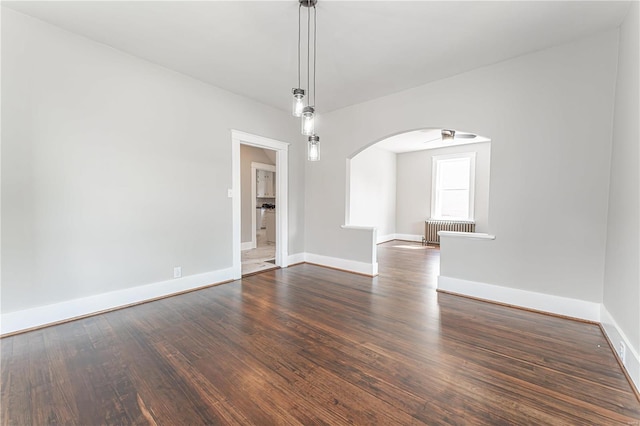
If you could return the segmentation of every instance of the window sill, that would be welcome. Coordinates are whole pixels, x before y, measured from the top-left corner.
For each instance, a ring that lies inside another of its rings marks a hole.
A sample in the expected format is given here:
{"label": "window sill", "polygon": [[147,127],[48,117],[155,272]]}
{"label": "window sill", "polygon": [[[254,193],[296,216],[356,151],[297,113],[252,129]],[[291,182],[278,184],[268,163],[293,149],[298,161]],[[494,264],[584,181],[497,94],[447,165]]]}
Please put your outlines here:
{"label": "window sill", "polygon": [[445,218],[439,218],[431,217],[426,221],[441,221],[454,222],[467,223],[471,223],[475,224],[476,223],[474,219],[465,219]]}
{"label": "window sill", "polygon": [[443,231],[439,231],[438,234],[441,238],[444,237],[462,238],[469,239],[495,240],[496,236],[484,233],[471,233],[465,232]]}

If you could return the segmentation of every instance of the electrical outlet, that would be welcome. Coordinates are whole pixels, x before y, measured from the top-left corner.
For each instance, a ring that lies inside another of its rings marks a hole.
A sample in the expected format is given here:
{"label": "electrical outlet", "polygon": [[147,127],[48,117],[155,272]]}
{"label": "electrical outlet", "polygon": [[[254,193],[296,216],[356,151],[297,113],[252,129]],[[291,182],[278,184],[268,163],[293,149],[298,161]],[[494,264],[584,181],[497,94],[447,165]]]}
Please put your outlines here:
{"label": "electrical outlet", "polygon": [[623,364],[626,364],[626,346],[624,342],[625,341],[620,341],[619,344],[618,350],[618,354]]}
{"label": "electrical outlet", "polygon": [[174,272],[173,277],[176,278],[180,278],[182,274],[181,271],[181,267],[174,267]]}

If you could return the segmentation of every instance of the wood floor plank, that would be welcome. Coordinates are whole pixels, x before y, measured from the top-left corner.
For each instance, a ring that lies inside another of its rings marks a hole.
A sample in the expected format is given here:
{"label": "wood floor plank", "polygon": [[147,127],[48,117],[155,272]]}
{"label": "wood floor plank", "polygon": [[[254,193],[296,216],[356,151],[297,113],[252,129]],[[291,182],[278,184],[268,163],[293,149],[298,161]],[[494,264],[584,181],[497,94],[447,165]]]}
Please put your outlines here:
{"label": "wood floor plank", "polygon": [[378,246],[379,277],[371,278],[306,264],[247,277],[239,281],[2,339],[1,345],[1,424],[24,425],[61,424],[237,424],[336,425],[340,424],[515,425],[599,425],[640,424],[640,405],[598,326],[436,292],[436,279],[439,272],[439,249],[394,240]]}
{"label": "wood floor plank", "polygon": [[[390,405],[385,406],[381,403],[373,404],[366,404],[370,396],[362,393],[363,389],[358,386],[354,386],[341,375],[316,363],[310,361],[305,355],[303,350],[308,344],[298,345],[290,338],[277,340],[277,345],[272,344],[277,337],[272,334],[272,330],[279,328],[271,321],[268,326],[263,327],[261,323],[252,324],[251,353],[256,354],[266,367],[278,372],[287,382],[293,382],[296,386],[289,391],[298,394],[305,400],[313,400],[318,405],[326,412],[336,414],[344,421],[372,424],[392,424],[400,422],[400,424],[411,424],[414,419]],[[350,406],[353,396],[359,394],[360,405]],[[375,405],[382,406],[378,411],[373,412],[368,408]],[[235,341],[239,346],[243,346],[242,341]],[[389,416],[388,412],[396,412],[393,416]],[[341,394],[349,397],[340,397]],[[287,364],[282,364],[283,359]],[[284,334],[278,333],[279,337]],[[321,400],[320,395],[324,396]]]}
{"label": "wood floor plank", "polygon": [[32,388],[30,381],[30,376],[29,335],[25,334],[19,339],[3,339],[0,342],[2,346],[2,360],[0,368],[2,369],[1,397],[2,415],[3,415],[2,422],[5,426],[9,424],[26,425],[33,424],[33,415],[34,409],[31,396]]}

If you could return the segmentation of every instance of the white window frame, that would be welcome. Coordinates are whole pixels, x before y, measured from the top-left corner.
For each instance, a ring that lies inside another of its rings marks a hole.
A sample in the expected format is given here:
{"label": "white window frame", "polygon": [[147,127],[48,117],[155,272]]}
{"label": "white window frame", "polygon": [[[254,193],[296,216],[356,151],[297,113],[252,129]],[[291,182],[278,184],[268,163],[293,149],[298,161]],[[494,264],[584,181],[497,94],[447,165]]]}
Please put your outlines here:
{"label": "white window frame", "polygon": [[[467,153],[462,153],[433,156],[432,159],[432,170],[431,193],[431,219],[438,220],[454,220],[467,221],[471,222],[475,221],[475,201],[475,174],[476,152],[465,152]],[[441,217],[436,214],[438,166],[439,162],[445,160],[461,159],[464,158],[470,158],[469,189],[469,218],[461,218]]]}

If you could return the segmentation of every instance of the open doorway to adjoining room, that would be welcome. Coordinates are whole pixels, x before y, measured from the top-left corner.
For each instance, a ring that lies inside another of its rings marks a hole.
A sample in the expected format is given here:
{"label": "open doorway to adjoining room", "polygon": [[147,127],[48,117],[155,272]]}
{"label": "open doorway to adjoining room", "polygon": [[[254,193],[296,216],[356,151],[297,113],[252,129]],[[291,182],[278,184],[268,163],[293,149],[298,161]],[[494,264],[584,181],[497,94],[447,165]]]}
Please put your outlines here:
{"label": "open doorway to adjoining room", "polygon": [[277,209],[276,166],[276,152],[269,149],[241,145],[242,192],[242,257],[242,275],[251,274],[276,268],[275,262],[276,244],[276,213]]}
{"label": "open doorway to adjoining room", "polygon": [[[451,230],[466,232],[487,232],[488,224],[491,139],[473,133],[446,128],[424,128],[400,133],[377,142],[354,154],[348,161],[348,192],[345,216],[346,225],[376,227],[376,240],[378,244],[393,240],[403,240],[434,246],[439,244],[437,232],[441,223],[451,226]],[[429,222],[436,224],[435,233],[430,233]]]}
{"label": "open doorway to adjoining room", "polygon": [[288,195],[287,181],[288,147],[287,143],[232,130],[232,135],[233,223],[233,278],[237,279],[245,275],[280,267],[288,267],[288,232],[287,217]]}

